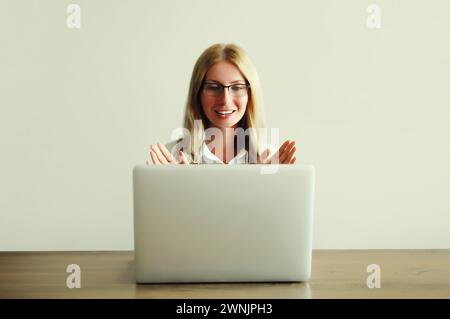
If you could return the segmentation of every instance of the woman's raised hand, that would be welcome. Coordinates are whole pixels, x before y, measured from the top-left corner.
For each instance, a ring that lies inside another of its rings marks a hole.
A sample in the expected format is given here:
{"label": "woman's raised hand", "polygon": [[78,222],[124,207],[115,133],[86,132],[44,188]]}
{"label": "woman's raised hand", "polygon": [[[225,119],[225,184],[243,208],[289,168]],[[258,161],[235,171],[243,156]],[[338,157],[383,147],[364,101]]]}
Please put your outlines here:
{"label": "woman's raised hand", "polygon": [[269,154],[269,149],[267,149],[262,153],[260,161],[261,164],[294,164],[296,160],[295,153],[296,149],[295,145],[295,141],[287,140],[280,146],[277,152],[268,158]]}
{"label": "woman's raised hand", "polygon": [[[176,160],[174,157],[167,149],[163,144],[159,143],[150,146],[150,156],[152,163],[156,165],[163,164],[189,164],[189,162],[187,158],[184,153],[180,150],[179,153],[179,160]],[[147,159],[146,163],[148,166],[149,162]]]}

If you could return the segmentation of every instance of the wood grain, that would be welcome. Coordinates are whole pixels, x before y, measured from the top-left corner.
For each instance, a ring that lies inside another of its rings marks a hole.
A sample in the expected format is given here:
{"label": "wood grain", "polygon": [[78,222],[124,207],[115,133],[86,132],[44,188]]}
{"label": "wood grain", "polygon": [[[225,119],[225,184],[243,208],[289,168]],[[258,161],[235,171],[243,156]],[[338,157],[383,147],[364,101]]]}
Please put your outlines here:
{"label": "wood grain", "polygon": [[[200,284],[153,284],[137,285],[134,281],[133,252],[0,252],[0,298],[179,298],[336,298],[450,298],[450,250],[315,250],[313,254],[312,277],[308,283],[242,283]],[[81,289],[66,288],[66,267],[70,264],[78,264],[81,268]],[[381,268],[381,289],[369,289],[365,283],[369,274],[366,269],[369,264],[378,264]]]}

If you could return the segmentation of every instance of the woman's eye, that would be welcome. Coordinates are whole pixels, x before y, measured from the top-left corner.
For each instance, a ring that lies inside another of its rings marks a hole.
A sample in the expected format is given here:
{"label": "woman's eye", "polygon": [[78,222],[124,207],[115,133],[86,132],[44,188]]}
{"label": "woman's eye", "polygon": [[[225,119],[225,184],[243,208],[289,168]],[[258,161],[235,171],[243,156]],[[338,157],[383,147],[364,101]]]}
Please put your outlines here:
{"label": "woman's eye", "polygon": [[207,86],[208,91],[209,90],[216,91],[220,91],[220,87],[215,85],[211,85]]}
{"label": "woman's eye", "polygon": [[244,89],[244,86],[242,85],[235,85],[237,86],[233,86],[231,87],[233,91],[240,91]]}

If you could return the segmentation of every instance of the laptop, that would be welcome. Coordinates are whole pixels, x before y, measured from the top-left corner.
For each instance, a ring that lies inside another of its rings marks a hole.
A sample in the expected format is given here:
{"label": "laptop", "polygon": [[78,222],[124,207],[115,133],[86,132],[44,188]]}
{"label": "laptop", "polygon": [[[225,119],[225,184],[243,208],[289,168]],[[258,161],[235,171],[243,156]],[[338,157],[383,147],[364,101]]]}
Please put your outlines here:
{"label": "laptop", "polygon": [[315,170],[313,166],[301,165],[278,165],[276,172],[262,175],[262,170],[270,165],[250,164],[246,165],[138,165],[133,168],[134,220],[135,274],[137,283],[273,282],[299,282],[308,281],[311,275],[313,209]]}

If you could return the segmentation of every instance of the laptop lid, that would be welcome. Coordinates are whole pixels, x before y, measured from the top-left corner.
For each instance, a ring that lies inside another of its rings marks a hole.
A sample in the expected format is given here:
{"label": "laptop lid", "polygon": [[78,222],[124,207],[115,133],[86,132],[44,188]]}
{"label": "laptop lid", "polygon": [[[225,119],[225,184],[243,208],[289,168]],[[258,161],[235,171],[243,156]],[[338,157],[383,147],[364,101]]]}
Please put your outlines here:
{"label": "laptop lid", "polygon": [[135,260],[136,282],[143,283],[184,282],[205,282],[306,281],[310,278],[311,268],[314,187],[315,171],[312,166],[300,165],[278,165],[277,170],[271,174],[261,174],[266,165],[137,165],[133,171]]}

